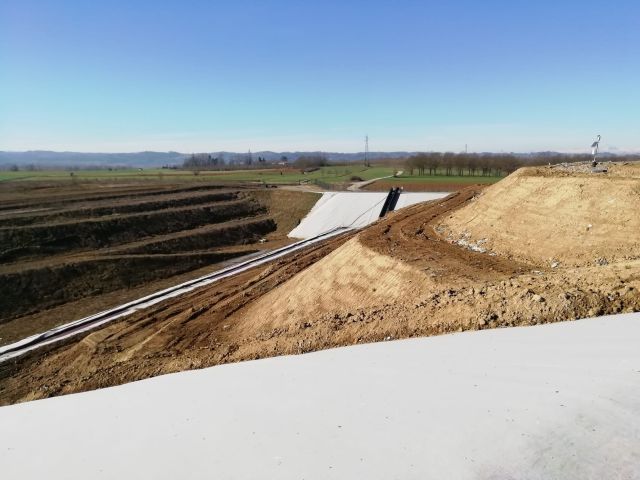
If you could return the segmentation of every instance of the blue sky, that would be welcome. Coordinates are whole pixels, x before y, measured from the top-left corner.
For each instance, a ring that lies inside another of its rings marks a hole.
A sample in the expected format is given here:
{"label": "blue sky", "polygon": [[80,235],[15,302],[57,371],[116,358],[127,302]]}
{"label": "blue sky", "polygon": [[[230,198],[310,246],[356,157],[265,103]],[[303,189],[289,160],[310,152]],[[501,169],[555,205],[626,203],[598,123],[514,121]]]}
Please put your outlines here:
{"label": "blue sky", "polygon": [[466,142],[470,151],[522,151],[541,150],[586,151],[595,134],[602,133],[605,150],[640,151],[640,1],[597,2],[583,1],[293,1],[56,1],[0,0],[0,150],[40,149],[113,152],[151,150],[203,151],[290,150],[362,151],[364,134],[370,135],[370,150],[463,150]]}

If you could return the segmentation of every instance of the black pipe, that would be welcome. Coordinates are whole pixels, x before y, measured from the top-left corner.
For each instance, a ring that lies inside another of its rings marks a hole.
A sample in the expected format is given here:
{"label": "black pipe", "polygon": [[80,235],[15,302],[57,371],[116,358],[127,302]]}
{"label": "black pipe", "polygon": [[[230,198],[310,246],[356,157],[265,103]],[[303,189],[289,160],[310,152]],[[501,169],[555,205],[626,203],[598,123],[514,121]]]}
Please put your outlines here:
{"label": "black pipe", "polygon": [[386,198],[380,213],[379,218],[381,218],[385,216],[388,211],[392,198],[394,190],[395,189],[391,188]]}
{"label": "black pipe", "polygon": [[389,211],[394,211],[399,199],[402,192],[402,188],[396,188],[395,190],[395,194],[391,202],[389,207]]}

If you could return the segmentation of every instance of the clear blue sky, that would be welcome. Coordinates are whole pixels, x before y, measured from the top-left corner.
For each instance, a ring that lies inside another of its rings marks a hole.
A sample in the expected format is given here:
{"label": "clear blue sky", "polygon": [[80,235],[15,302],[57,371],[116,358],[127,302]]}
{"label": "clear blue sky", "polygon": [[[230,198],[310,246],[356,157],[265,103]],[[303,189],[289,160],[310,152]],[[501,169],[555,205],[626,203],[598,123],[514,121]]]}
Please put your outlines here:
{"label": "clear blue sky", "polygon": [[463,150],[466,142],[470,151],[520,151],[543,150],[586,151],[595,134],[602,133],[605,150],[640,150],[640,1],[631,1],[355,1],[106,1],[62,1],[0,0],[0,150],[40,149],[114,152],[148,150],[206,151],[293,150],[362,151],[364,134],[370,134],[370,150]]}

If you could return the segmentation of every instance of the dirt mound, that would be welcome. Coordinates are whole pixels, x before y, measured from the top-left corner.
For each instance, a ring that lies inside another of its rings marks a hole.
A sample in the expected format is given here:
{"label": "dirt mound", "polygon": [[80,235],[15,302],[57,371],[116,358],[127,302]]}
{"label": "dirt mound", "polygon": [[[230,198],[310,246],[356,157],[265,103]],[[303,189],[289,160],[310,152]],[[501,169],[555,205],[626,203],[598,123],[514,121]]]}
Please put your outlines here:
{"label": "dirt mound", "polygon": [[483,187],[478,185],[469,187],[439,200],[417,205],[395,212],[361,233],[360,237],[363,244],[381,254],[398,259],[425,272],[436,282],[450,284],[463,281],[493,280],[528,271],[529,267],[524,264],[497,256],[483,255],[454,245],[442,238],[435,228],[439,221],[451,212],[467,204],[481,192]]}
{"label": "dirt mound", "polygon": [[640,164],[613,167],[605,174],[578,173],[559,168],[524,168],[485,190],[466,206],[448,216],[441,224],[442,231],[448,235],[450,240],[479,251],[485,251],[547,266],[560,264],[575,265],[592,265],[640,257]]}
{"label": "dirt mound", "polygon": [[308,319],[313,319],[327,312],[342,311],[349,311],[359,307],[365,308],[379,306],[393,302],[403,298],[412,298],[428,289],[422,273],[399,261],[379,254],[362,245],[358,239],[354,238],[341,247],[276,289],[265,295],[251,305],[247,311],[243,313],[239,329],[246,332],[258,330],[268,331]]}
{"label": "dirt mound", "polygon": [[467,202],[479,192],[482,187],[473,187],[451,195],[447,198],[405,208],[390,215],[378,222],[320,261],[252,304],[241,320],[241,327],[248,331],[259,329],[269,330],[310,320],[326,314],[341,314],[361,309],[374,308],[405,301],[412,303],[415,298],[438,289],[445,283],[449,286],[456,286],[467,280],[474,281],[504,279],[511,275],[529,271],[527,266],[511,260],[477,254],[443,241],[433,229],[432,223],[443,214]]}

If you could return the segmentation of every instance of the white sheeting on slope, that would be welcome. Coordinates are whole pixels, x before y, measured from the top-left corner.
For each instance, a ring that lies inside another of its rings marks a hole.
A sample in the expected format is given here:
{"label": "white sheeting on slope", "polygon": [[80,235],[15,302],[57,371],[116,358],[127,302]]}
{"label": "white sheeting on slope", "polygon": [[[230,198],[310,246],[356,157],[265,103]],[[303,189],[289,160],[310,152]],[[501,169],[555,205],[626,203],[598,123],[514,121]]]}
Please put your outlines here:
{"label": "white sheeting on slope", "polygon": [[[309,238],[328,231],[337,227],[345,227],[360,228],[370,224],[377,220],[387,194],[386,192],[325,192],[307,215],[296,228],[289,233],[289,237],[298,238]],[[417,192],[401,193],[396,210],[418,203],[446,197],[449,193]]]}
{"label": "white sheeting on slope", "polygon": [[452,479],[525,478],[529,479],[640,478],[640,313],[532,327],[490,330],[342,348],[298,356],[273,358],[163,376],[114,388],[0,408],[0,467],[3,478],[136,479],[265,478],[292,479],[384,479],[391,478]]}

